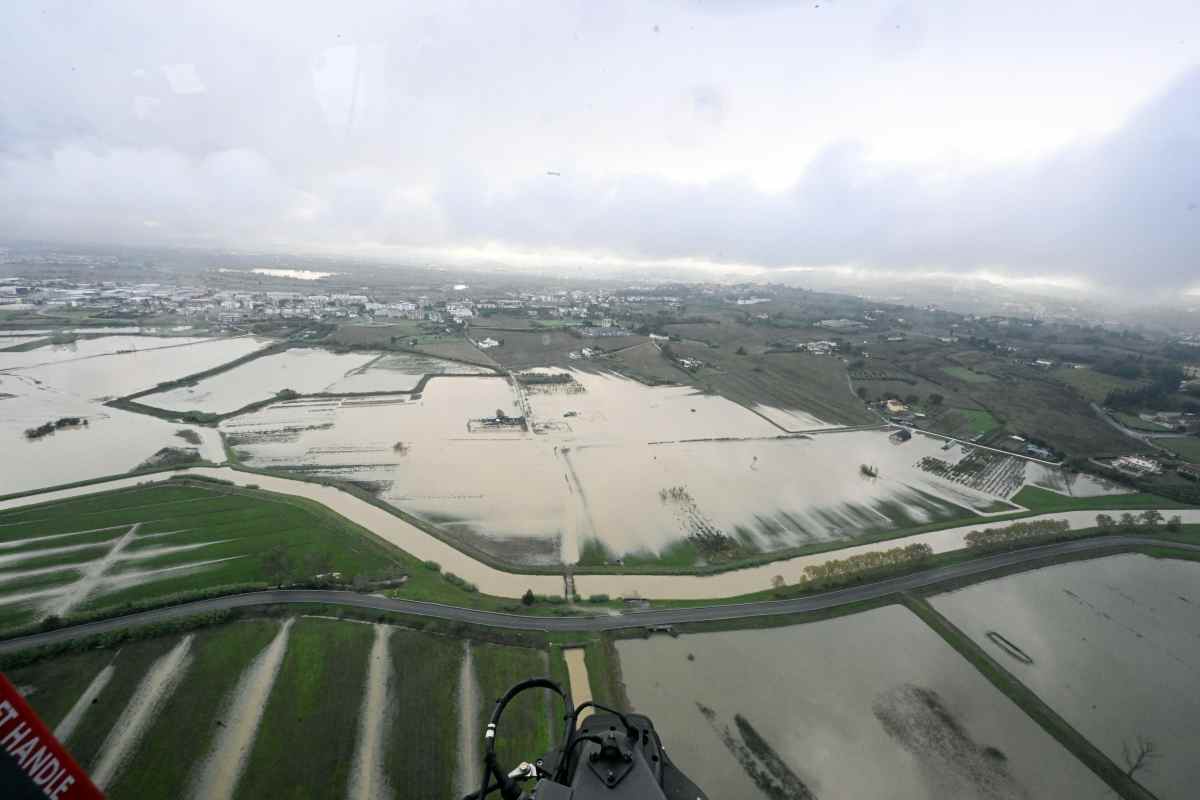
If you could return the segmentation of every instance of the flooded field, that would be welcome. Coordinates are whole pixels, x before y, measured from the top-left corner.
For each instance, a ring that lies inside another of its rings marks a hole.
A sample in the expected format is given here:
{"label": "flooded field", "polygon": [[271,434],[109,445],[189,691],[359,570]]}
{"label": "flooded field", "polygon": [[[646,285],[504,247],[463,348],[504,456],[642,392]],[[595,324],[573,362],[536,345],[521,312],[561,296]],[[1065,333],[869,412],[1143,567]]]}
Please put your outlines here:
{"label": "flooded field", "polygon": [[1069,473],[1060,469],[1029,462],[1026,468],[1028,484],[1071,496],[1088,497],[1131,493],[1135,491],[1133,488],[1093,475],[1081,473]]}
{"label": "flooded field", "polygon": [[330,393],[355,393],[413,391],[425,375],[471,375],[492,374],[492,370],[432,357],[406,353],[382,354],[323,390]]}
{"label": "flooded field", "polygon": [[[183,426],[143,415],[122,411],[89,401],[20,373],[0,374],[0,438],[5,456],[0,462],[0,494],[15,493],[125,472],[140,465],[165,448],[196,451],[202,458],[218,462],[225,459],[217,431],[209,428]],[[88,425],[70,426],[35,440],[28,439],[24,431],[63,417],[77,417]],[[176,434],[185,427],[200,438],[200,445],[194,445]]]}
{"label": "flooded field", "polygon": [[419,399],[402,397],[322,399],[278,403],[260,411],[226,420],[220,427],[228,442],[249,465],[317,474],[355,482],[391,504],[457,532],[488,551],[522,563],[551,563],[559,561],[565,506],[563,470],[551,442],[534,437],[513,426],[481,426],[476,422],[499,411],[514,418],[520,415],[512,386],[504,378],[459,377],[432,379]]}
{"label": "flooded field", "polygon": [[672,757],[712,797],[763,798],[987,798],[1091,798],[1107,796],[1107,787],[903,607],[889,607],[844,618],[784,628],[689,635],[617,642],[623,678],[634,709],[651,716]]}
{"label": "flooded field", "polygon": [[[895,447],[884,431],[850,432],[810,437],[787,437],[764,419],[734,403],[679,387],[652,388],[613,376],[576,373],[573,382],[525,386],[518,395],[504,378],[434,378],[420,398],[335,398],[283,402],[221,424],[228,441],[250,465],[304,471],[354,481],[390,503],[470,537],[475,544],[508,559],[527,563],[574,562],[588,549],[611,558],[633,553],[653,557],[682,542],[696,545],[701,560],[717,554],[704,550],[732,546],[754,552],[855,537],[864,533],[971,515],[994,504],[996,498],[923,472],[912,465],[923,452],[939,452],[939,441],[922,438]],[[522,407],[531,412],[532,429],[471,423],[496,412],[519,417]],[[876,474],[863,474],[864,463]]]}
{"label": "flooded field", "polygon": [[[79,398],[102,400],[129,394],[214,367],[256,351],[267,344],[267,340],[248,337],[209,339],[142,337],[107,337],[87,342],[111,342],[103,352],[81,355],[69,345],[64,348],[41,348],[17,355],[43,358],[65,354],[69,356],[27,366],[1,368],[34,385],[45,386]],[[131,340],[114,346],[112,340]]]}
{"label": "flooded field", "polygon": [[584,391],[577,393],[543,392],[529,394],[529,401],[533,417],[540,422],[554,421],[560,431],[572,438],[585,440],[598,436],[607,441],[621,440],[641,442],[738,437],[769,437],[781,434],[777,427],[733,402],[716,395],[705,395],[688,386],[648,387],[638,382],[611,374],[585,373],[576,371],[571,374]]}
{"label": "flooded field", "polygon": [[5,335],[0,337],[0,350],[19,346],[43,338],[42,336],[17,336]]}
{"label": "flooded field", "polygon": [[[88,327],[59,328],[3,329],[0,336],[15,335],[25,335],[41,337],[56,333],[91,334],[131,334],[147,332],[154,332],[163,328],[144,328],[140,326],[92,326]],[[169,330],[187,330],[193,326],[174,326]]]}
{"label": "flooded field", "polygon": [[196,384],[146,396],[140,401],[148,405],[171,410],[195,410],[213,413],[227,413],[257,401],[268,399],[286,389],[303,394],[326,392],[331,386],[376,358],[378,353],[352,353],[340,354],[317,348],[307,349],[291,349],[260,358],[200,381]]}
{"label": "flooded field", "polygon": [[840,427],[839,425],[828,423],[807,412],[796,409],[784,409],[755,403],[754,410],[766,417],[780,427],[789,432]]}
{"label": "flooded field", "polygon": [[1069,472],[1059,467],[1020,457],[960,443],[946,442],[940,452],[932,455],[924,455],[916,462],[919,469],[943,479],[1003,499],[1010,498],[1025,486],[1036,486],[1068,496],[1086,497],[1130,493],[1133,489],[1088,474]]}
{"label": "flooded field", "polygon": [[1130,554],[1045,568],[987,582],[930,598],[934,606],[1124,769],[1126,748],[1136,751],[1139,737],[1154,744],[1156,756],[1136,778],[1162,798],[1192,797],[1200,772],[1195,753],[1200,752],[1200,653],[1200,564]]}
{"label": "flooded field", "polygon": [[[0,370],[29,367],[78,360],[96,356],[154,350],[159,348],[192,345],[212,340],[207,337],[116,335],[107,335],[102,337],[81,339],[65,344],[48,344],[26,351],[0,353]],[[233,339],[217,341],[239,341]]]}
{"label": "flooded field", "polygon": [[[937,450],[937,443],[919,438],[899,447],[890,444],[886,432],[864,431],[801,438],[671,443],[656,445],[622,445],[588,444],[571,447],[566,455],[585,500],[592,528],[614,552],[657,551],[680,539],[701,537],[708,530],[717,530],[751,548],[764,551],[853,537],[867,531],[882,530],[971,515],[970,509],[986,509],[995,498],[928,477],[911,465],[921,448]],[[877,472],[873,477],[862,472],[864,463]]]}

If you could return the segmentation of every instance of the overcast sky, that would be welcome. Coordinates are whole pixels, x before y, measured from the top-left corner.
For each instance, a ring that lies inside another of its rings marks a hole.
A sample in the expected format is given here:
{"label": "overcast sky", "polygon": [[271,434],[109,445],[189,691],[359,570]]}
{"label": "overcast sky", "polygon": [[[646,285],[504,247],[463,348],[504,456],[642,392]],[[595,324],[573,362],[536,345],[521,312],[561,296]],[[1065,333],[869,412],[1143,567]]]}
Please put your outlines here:
{"label": "overcast sky", "polygon": [[37,2],[0,3],[0,237],[105,242],[205,244],[454,259],[489,258],[540,267],[561,263],[718,265],[748,273],[755,268],[837,267],[882,272],[976,272],[1104,286],[1200,287],[1200,2],[1127,2],[851,2],[847,0],[688,2],[368,2]]}

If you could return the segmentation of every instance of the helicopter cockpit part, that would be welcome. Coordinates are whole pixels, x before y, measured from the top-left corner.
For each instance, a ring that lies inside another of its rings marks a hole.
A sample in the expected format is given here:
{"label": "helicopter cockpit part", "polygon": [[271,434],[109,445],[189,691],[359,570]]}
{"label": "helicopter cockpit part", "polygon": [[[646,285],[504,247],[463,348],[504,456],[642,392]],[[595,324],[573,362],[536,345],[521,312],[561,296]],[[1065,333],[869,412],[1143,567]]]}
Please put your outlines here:
{"label": "helicopter cockpit part", "polygon": [[[514,685],[497,701],[485,731],[484,769],[480,789],[466,796],[462,800],[481,800],[497,790],[503,800],[706,800],[707,796],[670,760],[651,720],[643,715],[622,712],[590,701],[571,709],[566,693],[557,683],[546,678],[532,678]],[[539,688],[549,690],[563,699],[565,731],[562,743],[531,763],[524,762],[507,772],[498,762],[495,748],[505,707],[521,692]],[[578,725],[579,713],[590,707],[604,713],[593,713]],[[519,784],[529,780],[536,781],[527,792]]]}

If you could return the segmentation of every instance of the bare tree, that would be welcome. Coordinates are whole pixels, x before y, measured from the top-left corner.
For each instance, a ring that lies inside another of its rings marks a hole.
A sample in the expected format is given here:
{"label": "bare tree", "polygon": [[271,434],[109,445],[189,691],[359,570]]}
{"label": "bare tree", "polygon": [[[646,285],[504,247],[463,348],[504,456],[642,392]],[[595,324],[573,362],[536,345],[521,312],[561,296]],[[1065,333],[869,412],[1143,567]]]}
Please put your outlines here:
{"label": "bare tree", "polygon": [[1133,778],[1136,772],[1144,770],[1148,772],[1151,768],[1151,762],[1155,759],[1161,757],[1153,741],[1138,734],[1135,746],[1131,748],[1128,742],[1123,742],[1122,749],[1127,777]]}

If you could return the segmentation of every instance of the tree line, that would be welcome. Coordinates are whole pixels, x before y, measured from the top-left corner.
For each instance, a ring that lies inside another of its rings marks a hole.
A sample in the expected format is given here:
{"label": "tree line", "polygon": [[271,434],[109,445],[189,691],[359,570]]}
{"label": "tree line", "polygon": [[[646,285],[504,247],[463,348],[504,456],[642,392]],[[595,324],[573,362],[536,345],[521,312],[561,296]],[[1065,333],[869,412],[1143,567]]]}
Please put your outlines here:
{"label": "tree line", "polygon": [[929,545],[922,543],[914,543],[905,546],[893,548],[883,551],[871,551],[840,559],[832,559],[823,563],[808,565],[803,569],[806,581],[814,581],[844,577],[875,569],[920,563],[932,557],[933,551]]}

